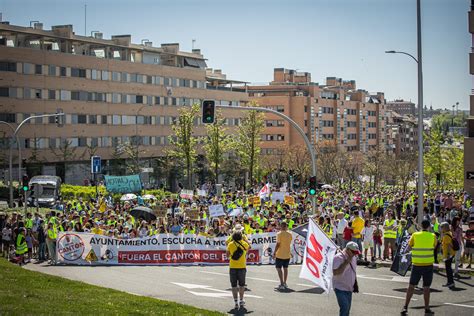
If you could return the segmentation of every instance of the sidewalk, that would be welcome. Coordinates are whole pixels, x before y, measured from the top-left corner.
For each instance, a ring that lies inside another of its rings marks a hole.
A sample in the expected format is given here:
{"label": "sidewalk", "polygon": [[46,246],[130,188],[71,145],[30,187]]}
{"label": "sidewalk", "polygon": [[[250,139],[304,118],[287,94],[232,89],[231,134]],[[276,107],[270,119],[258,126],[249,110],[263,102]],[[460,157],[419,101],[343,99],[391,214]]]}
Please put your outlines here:
{"label": "sidewalk", "polygon": [[[393,262],[389,261],[378,260],[376,261],[377,267],[386,267],[390,268]],[[464,274],[474,275],[474,269],[459,268],[459,273]],[[445,270],[445,266],[442,264],[434,264],[434,271],[439,271],[444,272]],[[453,271],[454,269],[454,264],[453,266]]]}

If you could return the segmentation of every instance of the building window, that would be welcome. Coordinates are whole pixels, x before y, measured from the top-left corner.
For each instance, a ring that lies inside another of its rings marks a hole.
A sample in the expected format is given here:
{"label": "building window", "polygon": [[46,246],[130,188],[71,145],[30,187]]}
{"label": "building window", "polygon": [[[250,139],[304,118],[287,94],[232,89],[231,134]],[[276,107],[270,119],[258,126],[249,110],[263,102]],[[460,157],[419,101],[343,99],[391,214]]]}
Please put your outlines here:
{"label": "building window", "polygon": [[63,101],[71,100],[71,91],[63,90],[61,90],[60,95],[60,99]]}
{"label": "building window", "polygon": [[78,124],[87,124],[87,115],[78,115]]}
{"label": "building window", "polygon": [[43,73],[42,69],[42,65],[36,64],[35,67],[35,74],[40,75],[44,74]]}
{"label": "building window", "polygon": [[49,65],[48,68],[48,75],[51,76],[56,76],[56,66],[53,65]]}
{"label": "building window", "polygon": [[66,67],[60,67],[60,76],[65,77],[67,76],[67,71]]}
{"label": "building window", "polygon": [[78,140],[78,147],[86,147],[87,145],[87,138],[85,137],[79,137]]}
{"label": "building window", "polygon": [[0,97],[9,97],[9,93],[10,89],[7,87],[0,87]]}
{"label": "building window", "polygon": [[101,74],[101,79],[105,81],[108,81],[109,79],[109,72],[107,71],[102,71]]}
{"label": "building window", "polygon": [[99,79],[98,76],[100,73],[101,72],[95,69],[92,69],[91,72],[91,79],[93,80],[97,80]]}
{"label": "building window", "polygon": [[40,89],[35,89],[35,98],[38,99],[42,99],[42,90]]}
{"label": "building window", "polygon": [[141,95],[136,95],[135,100],[136,100],[135,103],[139,104],[143,104],[143,96]]}
{"label": "building window", "polygon": [[3,121],[9,123],[16,123],[16,114],[14,113],[0,113],[0,121]]}
{"label": "building window", "polygon": [[78,115],[74,114],[72,114],[71,117],[71,124],[78,124]]}
{"label": "building window", "polygon": [[23,63],[23,74],[33,74],[33,65],[29,63]]}
{"label": "building window", "polygon": [[347,121],[347,127],[355,127],[357,126],[357,122],[355,121]]}
{"label": "building window", "polygon": [[48,90],[48,99],[53,100],[57,99],[56,98],[56,91],[54,90]]}
{"label": "building window", "polygon": [[101,124],[106,125],[107,123],[107,116],[105,115],[101,115]]}
{"label": "building window", "polygon": [[112,93],[112,103],[121,103],[121,94],[117,93]]}
{"label": "building window", "polygon": [[86,78],[86,71],[85,69],[75,68],[71,68],[71,76],[74,77]]}
{"label": "building window", "polygon": [[120,72],[112,72],[112,81],[118,81],[122,80],[120,79],[121,75],[120,77]]}
{"label": "building window", "polygon": [[17,64],[13,62],[0,62],[0,71],[5,71],[16,72],[17,70]]}
{"label": "building window", "polygon": [[89,120],[89,124],[97,124],[97,116],[95,115],[90,115],[88,116]]}

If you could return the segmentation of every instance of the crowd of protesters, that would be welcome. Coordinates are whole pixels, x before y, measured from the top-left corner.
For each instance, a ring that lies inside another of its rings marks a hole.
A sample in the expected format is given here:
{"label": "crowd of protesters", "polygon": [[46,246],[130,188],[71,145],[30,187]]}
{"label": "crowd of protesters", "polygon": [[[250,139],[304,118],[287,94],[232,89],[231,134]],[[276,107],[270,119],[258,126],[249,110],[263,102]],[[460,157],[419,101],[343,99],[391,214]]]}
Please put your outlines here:
{"label": "crowd of protesters", "polygon": [[[339,246],[343,248],[350,242],[355,242],[361,250],[358,259],[367,261],[392,260],[404,228],[411,233],[421,229],[416,225],[417,207],[417,194],[388,188],[375,193],[365,190],[341,190],[325,189],[317,192],[315,207],[306,191],[291,191],[286,194],[292,198],[284,201],[272,200],[270,196],[261,196],[255,201],[254,197],[259,197],[258,193],[250,194],[241,191],[225,192],[218,196],[211,191],[205,196],[196,195],[192,198],[182,198],[178,195],[157,200],[139,198],[126,201],[114,202],[109,195],[95,200],[72,199],[59,201],[54,209],[46,213],[35,212],[25,214],[10,212],[0,213],[0,225],[3,256],[17,255],[23,258],[22,262],[33,259],[55,263],[55,245],[58,233],[64,231],[87,232],[123,239],[138,238],[166,233],[175,234],[193,234],[210,237],[230,236],[236,224],[241,224],[244,235],[280,231],[284,222],[288,231],[307,223],[310,217],[314,218],[327,235]],[[435,254],[436,262],[443,256],[443,242],[448,232],[460,246],[453,256],[455,277],[466,260],[466,267],[470,269],[474,244],[474,209],[471,198],[464,192],[436,192],[425,196],[423,216],[432,223],[430,230],[438,236],[440,242]],[[167,214],[154,220],[133,217],[129,211],[140,205],[155,208],[159,206],[168,210]],[[211,204],[222,204],[228,214],[238,207],[241,211],[232,215],[211,218],[208,209]]]}

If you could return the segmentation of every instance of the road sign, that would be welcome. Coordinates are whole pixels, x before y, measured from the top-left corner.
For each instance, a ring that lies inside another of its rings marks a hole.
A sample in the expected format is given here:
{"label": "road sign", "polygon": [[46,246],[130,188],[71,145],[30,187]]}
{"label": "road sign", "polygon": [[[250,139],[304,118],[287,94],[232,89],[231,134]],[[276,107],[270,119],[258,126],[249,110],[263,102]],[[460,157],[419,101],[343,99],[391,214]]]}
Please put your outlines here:
{"label": "road sign", "polygon": [[474,171],[467,171],[466,174],[466,179],[470,180],[474,180]]}
{"label": "road sign", "polygon": [[101,171],[101,157],[99,156],[92,156],[91,159],[91,173],[96,174],[100,173]]}

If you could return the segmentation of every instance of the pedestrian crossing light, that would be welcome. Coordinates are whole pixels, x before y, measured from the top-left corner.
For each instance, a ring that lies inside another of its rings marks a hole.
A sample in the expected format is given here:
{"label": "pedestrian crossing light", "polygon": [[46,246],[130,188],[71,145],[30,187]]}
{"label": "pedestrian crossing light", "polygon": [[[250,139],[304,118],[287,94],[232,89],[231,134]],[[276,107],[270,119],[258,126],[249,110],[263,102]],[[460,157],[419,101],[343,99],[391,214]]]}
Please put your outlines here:
{"label": "pedestrian crossing light", "polygon": [[22,190],[26,192],[27,190],[28,192],[29,187],[28,185],[29,179],[27,175],[24,175],[22,178]]}
{"label": "pedestrian crossing light", "polygon": [[202,123],[206,124],[210,124],[214,123],[215,119],[215,101],[213,100],[204,100],[202,103]]}
{"label": "pedestrian crossing light", "polygon": [[316,191],[317,187],[316,177],[315,176],[311,176],[309,180],[309,187],[308,191],[309,195],[313,196],[316,195]]}

